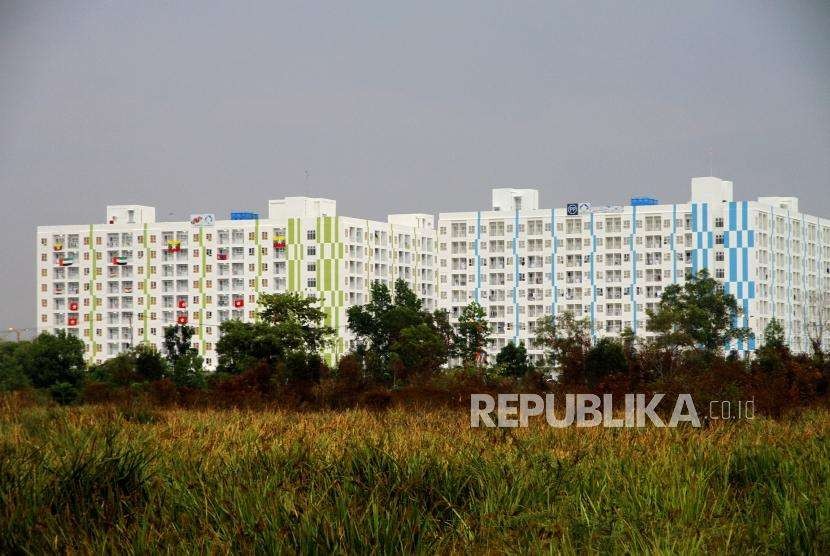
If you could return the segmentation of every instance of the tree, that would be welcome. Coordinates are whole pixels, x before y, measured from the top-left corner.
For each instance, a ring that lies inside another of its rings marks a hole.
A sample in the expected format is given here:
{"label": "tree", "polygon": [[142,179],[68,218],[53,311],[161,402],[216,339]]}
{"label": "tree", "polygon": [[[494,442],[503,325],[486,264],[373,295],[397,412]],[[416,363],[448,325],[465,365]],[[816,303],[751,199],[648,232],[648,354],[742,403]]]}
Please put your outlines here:
{"label": "tree", "polygon": [[73,387],[77,387],[83,379],[83,372],[85,368],[84,357],[85,346],[82,340],[63,331],[59,331],[55,334],[43,333],[22,348],[21,359],[23,369],[32,385],[38,388],[47,388],[59,383],[66,383]]}
{"label": "tree", "polygon": [[458,330],[458,337],[459,355],[466,364],[478,365],[486,361],[486,353],[485,349],[488,343],[490,335],[489,325],[486,319],[486,311],[476,302],[474,301],[464,307],[459,317]]}
{"label": "tree", "polygon": [[334,330],[323,323],[326,314],[316,306],[317,300],[312,297],[303,297],[295,293],[263,294],[260,298],[260,320],[248,323],[235,320],[225,321],[220,326],[220,339],[217,343],[218,363],[216,370],[237,375],[252,368],[259,363],[264,363],[273,367],[287,358],[289,354],[297,352],[307,355],[317,355],[329,343]]}
{"label": "tree", "polygon": [[318,353],[323,349],[334,333],[332,328],[323,324],[326,314],[316,306],[318,301],[315,297],[306,297],[296,293],[283,293],[279,294],[261,294],[258,301],[261,308],[259,312],[260,319],[265,323],[276,328],[275,332],[283,338],[282,345],[284,351],[293,351],[298,350],[310,353]]}
{"label": "tree", "polygon": [[[408,348],[413,342],[420,341],[434,343],[436,337],[443,342],[443,335],[437,331],[435,316],[423,310],[421,302],[405,281],[398,279],[395,284],[394,302],[386,284],[375,282],[371,285],[371,295],[368,305],[350,307],[348,311],[348,326],[357,339],[357,348],[355,352],[362,360],[369,374],[376,380],[387,382],[393,379],[395,375],[410,375],[408,370],[400,370],[396,373],[392,373],[392,363],[397,367],[405,364],[404,359],[409,359],[411,354]],[[435,335],[426,336],[421,326],[427,326]],[[445,353],[449,350],[445,344],[440,352]],[[394,355],[396,349],[401,351],[405,354]],[[409,330],[407,337],[403,338],[404,330]],[[418,360],[417,365],[425,364],[423,360]]]}
{"label": "tree", "polygon": [[808,315],[805,324],[805,333],[809,340],[812,348],[814,357],[821,366],[824,362],[824,339],[830,326],[830,292],[824,291],[811,291],[808,296],[806,307]]}
{"label": "tree", "polygon": [[445,309],[434,310],[431,316],[432,318],[432,326],[436,332],[442,339],[448,358],[453,358],[460,357],[459,346],[460,339],[455,329],[450,321],[449,312]]}
{"label": "tree", "polygon": [[444,340],[438,332],[427,324],[421,324],[408,327],[402,330],[398,338],[391,346],[392,354],[392,360],[399,363],[402,370],[401,378],[406,379],[413,375],[431,375],[438,371],[447,361],[447,348]]}
{"label": "tree", "polygon": [[202,388],[206,385],[203,368],[203,359],[198,353],[196,349],[190,349],[176,359],[172,365],[171,378],[177,387]]}
{"label": "tree", "polygon": [[132,349],[135,361],[135,372],[141,380],[148,381],[153,381],[163,379],[167,372],[167,365],[163,357],[156,347],[150,344],[144,344],[142,343]]}
{"label": "tree", "polygon": [[524,376],[532,369],[528,359],[527,352],[524,342],[521,342],[517,345],[511,341],[506,344],[499,352],[496,357],[497,366],[499,373],[503,376],[514,378],[520,378]]}
{"label": "tree", "polygon": [[[198,350],[192,347],[191,340],[195,333],[195,328],[184,325],[172,325],[164,328],[164,348],[171,368],[170,377],[177,387],[201,388],[206,384],[203,372],[203,358],[198,354]],[[152,366],[150,359],[153,355],[146,353],[144,362]]]}
{"label": "tree", "polygon": [[246,323],[238,320],[227,320],[220,325],[220,338],[216,347],[218,355],[217,371],[232,374],[240,374],[251,368],[258,362],[262,361],[273,364],[282,359],[285,353],[282,338],[275,327],[263,322]]}
{"label": "tree", "polygon": [[624,347],[620,342],[608,337],[605,337],[598,340],[587,352],[585,363],[585,376],[588,386],[593,388],[604,378],[613,374],[627,372],[628,364],[626,357]]}
{"label": "tree", "polygon": [[704,268],[697,275],[692,277],[682,285],[674,284],[667,286],[664,290],[656,310],[647,309],[648,319],[647,330],[657,333],[657,340],[660,345],[674,353],[686,349],[694,349],[710,354],[716,354],[733,340],[748,339],[751,330],[737,326],[737,320],[740,313],[735,297],[725,292],[721,284],[710,276]]}
{"label": "tree", "polygon": [[172,365],[180,358],[189,353],[192,348],[191,343],[192,338],[195,334],[195,328],[190,326],[177,324],[164,327],[164,338],[163,345],[168,360]]}
{"label": "tree", "polygon": [[781,349],[786,348],[785,336],[783,327],[777,319],[773,318],[766,326],[764,332],[764,346],[774,349]]}
{"label": "tree", "polygon": [[756,350],[755,357],[759,368],[765,373],[769,375],[783,371],[790,358],[790,351],[786,343],[785,338],[784,330],[781,324],[777,319],[774,318],[769,321],[764,330],[764,341],[762,346]]}
{"label": "tree", "polygon": [[585,379],[585,357],[591,345],[590,332],[590,325],[588,319],[577,319],[572,312],[568,311],[555,316],[548,316],[540,318],[537,322],[535,344],[545,350],[546,362],[562,383],[582,383]]}
{"label": "tree", "polygon": [[22,355],[23,351],[28,347],[29,342],[16,342],[0,341],[0,391],[8,391],[21,389],[30,385],[29,380],[23,366]]}

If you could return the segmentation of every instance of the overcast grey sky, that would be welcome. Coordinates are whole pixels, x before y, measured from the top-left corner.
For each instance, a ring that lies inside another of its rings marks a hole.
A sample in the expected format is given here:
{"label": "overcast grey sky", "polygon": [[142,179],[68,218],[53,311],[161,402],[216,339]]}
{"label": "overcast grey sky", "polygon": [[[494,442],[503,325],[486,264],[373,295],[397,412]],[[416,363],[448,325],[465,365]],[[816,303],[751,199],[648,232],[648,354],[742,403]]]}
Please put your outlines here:
{"label": "overcast grey sky", "polygon": [[632,195],[652,195],[668,202],[687,200],[690,177],[710,174],[710,148],[714,174],[734,181],[736,198],[753,198],[765,194],[795,194],[810,212],[830,217],[830,6],[825,2],[393,2],[41,2],[0,0],[0,327],[35,325],[35,225],[102,222],[106,204],[135,203],[155,205],[161,219],[181,218],[193,212],[265,211],[267,198],[306,194],[336,198],[340,214],[381,218],[390,212],[432,212],[488,208],[490,186],[539,187],[543,207],[575,200],[620,204]]}

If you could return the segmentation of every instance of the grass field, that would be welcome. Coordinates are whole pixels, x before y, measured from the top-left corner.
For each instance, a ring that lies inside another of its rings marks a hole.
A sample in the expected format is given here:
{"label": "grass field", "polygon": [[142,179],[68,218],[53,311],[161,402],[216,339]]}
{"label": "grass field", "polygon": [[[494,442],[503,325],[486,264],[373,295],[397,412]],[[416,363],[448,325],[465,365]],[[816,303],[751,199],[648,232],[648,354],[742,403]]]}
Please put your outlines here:
{"label": "grass field", "polygon": [[143,552],[468,552],[587,551],[693,553],[706,551],[828,553],[830,543],[830,413],[816,410],[786,421],[754,420],[696,429],[552,429],[539,422],[519,431],[469,429],[467,413],[393,410],[375,413],[358,410],[308,413],[125,409],[106,407],[61,408],[27,405],[11,397],[0,399],[0,552],[20,551]]}

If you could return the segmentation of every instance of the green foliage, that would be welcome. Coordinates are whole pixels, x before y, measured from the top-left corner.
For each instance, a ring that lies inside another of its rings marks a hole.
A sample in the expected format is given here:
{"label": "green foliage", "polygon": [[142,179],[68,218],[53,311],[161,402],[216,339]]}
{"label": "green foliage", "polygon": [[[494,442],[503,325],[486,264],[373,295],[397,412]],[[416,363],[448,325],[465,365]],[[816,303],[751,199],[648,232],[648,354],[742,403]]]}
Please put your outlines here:
{"label": "green foliage", "polygon": [[53,400],[62,405],[66,405],[75,401],[79,395],[79,390],[76,384],[74,384],[67,382],[60,382],[50,386],[48,390]]}
{"label": "green foliage", "polygon": [[153,345],[143,343],[134,347],[132,351],[135,359],[135,371],[139,378],[144,381],[153,381],[163,379],[167,372],[167,364],[162,355]]}
{"label": "green foliage", "polygon": [[191,326],[178,324],[164,327],[164,339],[163,343],[166,356],[169,362],[173,364],[181,357],[189,353],[191,349],[192,338],[195,334],[195,328]]}
{"label": "green foliage", "polygon": [[448,351],[444,338],[433,328],[427,324],[421,324],[407,327],[402,330],[397,340],[392,344],[391,349],[393,360],[399,364],[404,379],[414,375],[430,375],[436,373],[446,363]]}
{"label": "green foliage", "polygon": [[[395,284],[394,302],[387,286],[379,281],[371,285],[371,296],[368,304],[361,306],[353,306],[348,309],[348,324],[358,343],[356,354],[360,356],[369,375],[379,382],[389,382],[396,376],[425,372],[434,372],[445,362],[447,357],[455,348],[455,337],[445,313],[437,312],[432,314],[423,310],[421,302],[405,281],[398,279]],[[430,353],[417,353],[421,349],[429,349]]]}
{"label": "green foliage", "polygon": [[[173,325],[164,328],[164,339],[165,350],[170,368],[170,377],[177,387],[202,388],[206,385],[203,369],[203,360],[196,349],[192,347],[191,342],[196,330],[192,327],[183,325]],[[152,353],[145,353],[143,362],[148,363],[150,367],[149,372],[155,371]]]}
{"label": "green foliage", "polygon": [[783,327],[777,319],[773,318],[766,326],[764,332],[764,346],[774,349],[781,349],[786,347],[785,335]]}
{"label": "green foliage", "polygon": [[217,344],[218,362],[216,371],[232,374],[240,374],[251,368],[259,361],[265,361],[275,363],[283,358],[285,353],[283,342],[277,330],[268,323],[260,322],[247,323],[237,320],[224,321],[220,326],[220,338]]}
{"label": "green foliage", "polygon": [[621,373],[625,373],[628,369],[628,365],[623,345],[615,339],[605,337],[598,340],[587,352],[585,364],[585,376],[587,383],[590,387],[594,387],[604,378],[610,375]]}
{"label": "green foliage", "polygon": [[38,388],[47,388],[59,383],[66,383],[76,387],[82,380],[85,367],[84,356],[85,347],[83,341],[60,330],[57,334],[42,333],[30,342],[21,343],[18,347],[19,364],[26,374],[31,385]]}
{"label": "green foliage", "polygon": [[520,378],[526,375],[532,368],[529,362],[526,348],[524,342],[521,342],[517,345],[511,341],[504,346],[496,356],[496,361],[498,373],[502,376],[514,378]]}
{"label": "green foliage", "polygon": [[30,385],[28,377],[23,364],[22,351],[28,347],[29,342],[9,342],[0,340],[0,391],[9,391],[25,388]]}
{"label": "green foliage", "polygon": [[458,354],[466,365],[478,365],[483,363],[486,356],[485,350],[489,341],[490,335],[489,323],[486,318],[486,312],[481,305],[474,301],[463,308],[458,320]]}
{"label": "green foliage", "polygon": [[544,350],[547,363],[551,370],[557,372],[559,381],[570,384],[584,383],[585,379],[585,363],[586,355],[591,346],[590,329],[589,321],[585,319],[577,319],[570,311],[554,316],[541,317],[537,322],[536,329],[537,335],[535,341],[536,345]]}
{"label": "green foliage", "polygon": [[220,339],[217,343],[218,361],[217,370],[224,373],[240,374],[263,362],[273,367],[293,353],[297,352],[309,355],[317,355],[330,341],[334,331],[331,327],[323,324],[325,314],[316,307],[316,299],[302,297],[295,293],[284,294],[263,294],[260,298],[260,320],[249,323],[234,320],[226,321],[220,325]]}
{"label": "green foliage", "polygon": [[113,385],[124,386],[139,381],[136,375],[135,360],[135,354],[131,351],[127,351],[110,358],[99,364],[93,365],[90,369],[89,375],[92,379]]}
{"label": "green foliage", "polygon": [[325,313],[317,307],[317,299],[313,297],[308,297],[295,293],[282,293],[280,294],[261,294],[258,303],[261,308],[259,314],[261,321],[275,328],[276,333],[282,338],[282,351],[305,351],[311,353],[319,353],[330,340],[335,331],[324,323]]}
{"label": "green foliage", "polygon": [[204,388],[206,384],[203,368],[203,359],[194,348],[179,356],[172,364],[171,378],[175,385],[180,388]]}
{"label": "green foliage", "polygon": [[736,326],[737,318],[740,312],[735,297],[725,292],[722,285],[708,274],[707,270],[703,268],[697,275],[692,277],[682,285],[674,284],[667,286],[664,290],[656,310],[648,309],[647,330],[657,333],[657,341],[665,348],[673,350],[690,349],[699,349],[711,354],[720,352],[730,341],[748,338],[750,333],[748,329]]}

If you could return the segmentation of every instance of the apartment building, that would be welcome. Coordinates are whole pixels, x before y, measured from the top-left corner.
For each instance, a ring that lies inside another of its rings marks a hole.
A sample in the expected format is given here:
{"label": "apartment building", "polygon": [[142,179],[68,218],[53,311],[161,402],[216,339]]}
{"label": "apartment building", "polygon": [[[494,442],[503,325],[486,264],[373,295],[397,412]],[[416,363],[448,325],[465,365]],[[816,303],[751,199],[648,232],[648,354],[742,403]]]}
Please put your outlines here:
{"label": "apartment building", "polygon": [[[492,356],[508,342],[524,341],[534,359],[543,355],[530,344],[539,317],[568,311],[589,319],[591,337],[617,336],[628,326],[640,336],[646,335],[646,310],[656,306],[666,285],[680,283],[704,267],[737,299],[741,312],[739,324],[750,328],[754,337],[727,347],[743,352],[755,350],[768,322],[774,317],[783,324],[789,344],[796,351],[809,351],[809,341],[830,318],[830,220],[800,213],[796,197],[763,197],[755,201],[733,201],[733,183],[713,177],[692,178],[690,202],[679,204],[661,204],[655,199],[635,198],[628,206],[595,206],[577,199],[564,208],[541,209],[536,189],[493,189],[491,211],[441,213],[438,218],[439,306],[447,308],[455,320],[465,304],[475,300],[485,308],[494,336],[488,353]],[[830,330],[823,339],[825,347],[830,347]]]}
{"label": "apartment building", "polygon": [[41,226],[37,228],[37,310],[39,331],[64,330],[84,340],[90,361],[100,362],[144,341],[161,346],[165,325],[188,324],[197,329],[194,345],[204,357],[206,368],[215,368],[220,323],[230,319],[254,320],[259,293],[295,292],[318,297],[328,324],[337,330],[337,340],[326,356],[331,363],[352,347],[353,340],[347,328],[346,310],[353,305],[367,303],[369,285],[376,280],[392,285],[399,277],[409,283],[430,311],[437,306],[434,216],[422,214],[390,215],[386,222],[338,216],[334,200],[303,197],[291,197],[269,201],[267,219],[252,213],[232,213],[229,220],[217,220],[214,214],[193,214],[188,222],[157,222],[154,207],[135,205],[108,206],[104,224]]}

